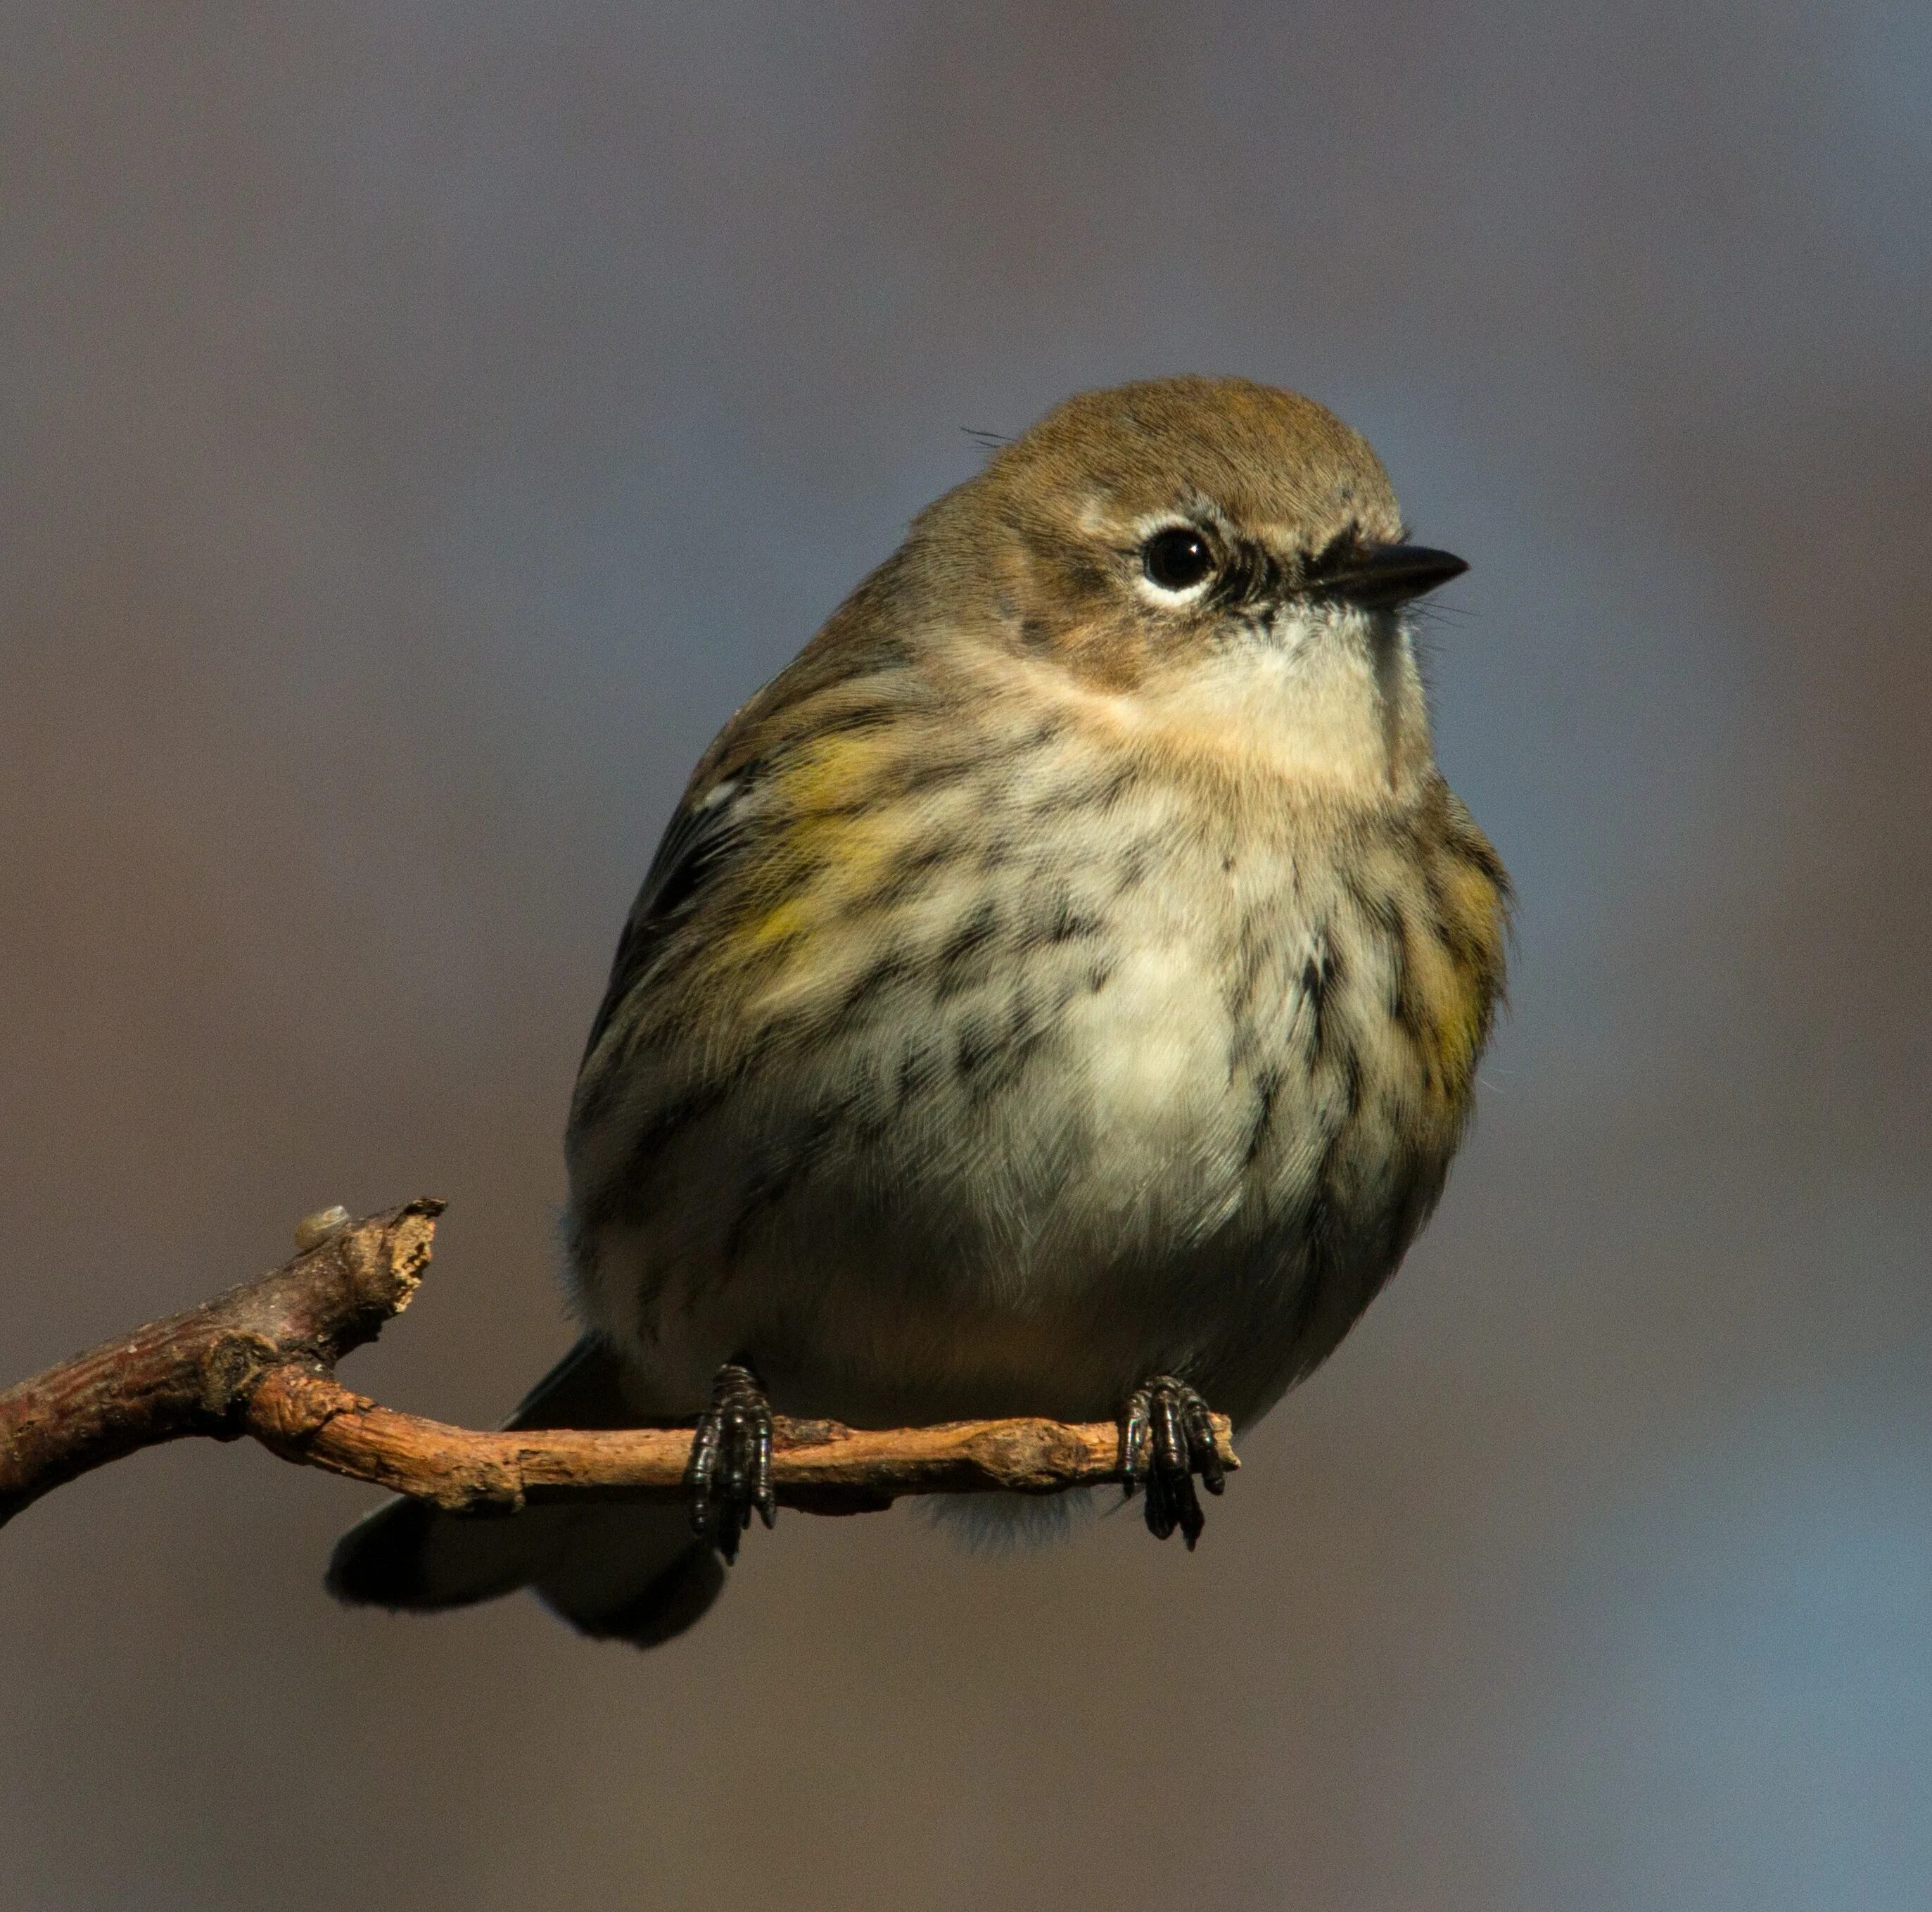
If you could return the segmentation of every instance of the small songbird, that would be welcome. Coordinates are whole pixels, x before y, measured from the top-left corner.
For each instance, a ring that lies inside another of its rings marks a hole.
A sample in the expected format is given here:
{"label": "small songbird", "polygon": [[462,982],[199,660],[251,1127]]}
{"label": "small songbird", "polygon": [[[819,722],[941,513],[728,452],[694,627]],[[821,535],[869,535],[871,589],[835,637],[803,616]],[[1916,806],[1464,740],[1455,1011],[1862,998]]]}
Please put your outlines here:
{"label": "small songbird", "polygon": [[568,1268],[586,1333],[511,1425],[602,1427],[695,1417],[690,1508],[556,1505],[482,1522],[398,1501],[345,1536],[330,1571],[339,1596],[400,1608],[449,1607],[528,1585],[586,1633],[652,1644],[688,1626],[714,1599],[754,1508],[770,1520],[772,1411],[883,1427],[1021,1413],[1081,1421],[1116,1416],[1156,1534],[1202,1530],[1193,1475],[1219,1489],[1208,1407],[1250,1424],[1330,1353],[1396,1267],[1442,1193],[1502,987],[1510,889],[1498,857],[1438,772],[1405,606],[1466,569],[1460,558],[1408,542],[1386,473],[1363,438],[1306,398],[1238,379],[1187,377],[1076,396],[928,509],[793,663],[732,719],[696,768],[628,918],[582,1063],[568,1124]]}

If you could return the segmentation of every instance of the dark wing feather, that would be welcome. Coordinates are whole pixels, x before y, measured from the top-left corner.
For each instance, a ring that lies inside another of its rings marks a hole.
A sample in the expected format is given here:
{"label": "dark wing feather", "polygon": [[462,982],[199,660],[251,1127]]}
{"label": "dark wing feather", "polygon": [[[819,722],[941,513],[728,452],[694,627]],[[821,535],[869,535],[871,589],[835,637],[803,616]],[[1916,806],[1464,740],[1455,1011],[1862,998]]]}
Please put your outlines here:
{"label": "dark wing feather", "polygon": [[760,781],[794,747],[837,730],[885,722],[904,704],[910,683],[900,553],[864,581],[797,659],[737,712],[707,751],[662,841],[620,938],[607,989],[585,1046],[585,1061],[595,1052],[619,1008],[652,964],[671,929],[703,901],[707,887],[740,842],[745,824],[759,802]]}
{"label": "dark wing feather", "polygon": [[668,933],[700,902],[707,884],[728,859],[740,837],[758,771],[756,764],[746,764],[694,800],[688,794],[664,833],[621,934],[607,987],[584,1047],[585,1061],[595,1052],[615,1013],[654,959]]}

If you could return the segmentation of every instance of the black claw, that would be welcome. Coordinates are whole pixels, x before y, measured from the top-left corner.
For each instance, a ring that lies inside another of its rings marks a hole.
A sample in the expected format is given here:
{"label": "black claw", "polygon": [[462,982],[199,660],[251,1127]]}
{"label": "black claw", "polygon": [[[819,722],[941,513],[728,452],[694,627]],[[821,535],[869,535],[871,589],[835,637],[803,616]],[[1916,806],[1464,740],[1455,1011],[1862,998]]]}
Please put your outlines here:
{"label": "black claw", "polygon": [[1187,1550],[1192,1551],[1204,1527],[1204,1513],[1199,1504],[1191,1475],[1184,1478],[1179,1489],[1178,1522]]}
{"label": "black claw", "polygon": [[1222,1493],[1226,1475],[1215,1444],[1212,1422],[1205,1402],[1195,1389],[1171,1376],[1156,1376],[1135,1391],[1127,1404],[1121,1423],[1120,1463],[1125,1494],[1131,1499],[1138,1487],[1145,1487],[1144,1517],[1149,1530],[1162,1540],[1179,1529],[1191,1551],[1204,1528],[1204,1517],[1194,1486],[1196,1472],[1210,1493]]}
{"label": "black claw", "polygon": [[1120,1464],[1125,1498],[1131,1499],[1145,1480],[1147,1469],[1144,1450],[1149,1433],[1150,1389],[1144,1385],[1131,1395],[1121,1425]]}
{"label": "black claw", "polygon": [[711,1522],[711,1491],[716,1475],[721,1434],[720,1422],[715,1415],[707,1414],[700,1417],[685,1478],[692,1496],[691,1517],[694,1529],[700,1534],[708,1532]]}
{"label": "black claw", "polygon": [[1189,1451],[1204,1487],[1210,1493],[1218,1496],[1225,1492],[1226,1474],[1220,1457],[1210,1415],[1204,1402],[1197,1394],[1190,1401],[1184,1418]]}
{"label": "black claw", "polygon": [[1170,1484],[1164,1475],[1156,1473],[1148,1481],[1144,1514],[1147,1526],[1156,1538],[1163,1541],[1171,1536],[1177,1523],[1177,1512]]}
{"label": "black claw", "polygon": [[762,1385],[748,1365],[737,1361],[722,1366],[714,1380],[711,1406],[698,1418],[686,1476],[694,1531],[710,1539],[727,1563],[735,1561],[742,1533],[748,1529],[754,1509],[768,1529],[775,1523],[776,1502],[771,1475],[772,1431],[771,1411]]}
{"label": "black claw", "polygon": [[1144,1469],[1140,1453],[1145,1433],[1144,1418],[1140,1407],[1140,1395],[1133,1397],[1122,1420],[1120,1458],[1124,1497],[1131,1501],[1141,1486]]}
{"label": "black claw", "polygon": [[759,1418],[755,1439],[752,1499],[766,1530],[772,1529],[776,1521],[776,1498],[772,1476],[772,1427],[769,1412]]}

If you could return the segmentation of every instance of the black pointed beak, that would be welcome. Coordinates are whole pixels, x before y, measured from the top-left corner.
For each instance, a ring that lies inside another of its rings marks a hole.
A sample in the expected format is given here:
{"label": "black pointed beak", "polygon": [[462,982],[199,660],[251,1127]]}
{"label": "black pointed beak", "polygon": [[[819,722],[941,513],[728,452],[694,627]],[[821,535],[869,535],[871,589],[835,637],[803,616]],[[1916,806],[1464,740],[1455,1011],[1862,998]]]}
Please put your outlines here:
{"label": "black pointed beak", "polygon": [[1393,608],[1428,593],[1468,571],[1466,562],[1446,551],[1410,545],[1372,545],[1352,542],[1321,554],[1310,566],[1303,581],[1303,589],[1310,596],[1338,600],[1366,608]]}

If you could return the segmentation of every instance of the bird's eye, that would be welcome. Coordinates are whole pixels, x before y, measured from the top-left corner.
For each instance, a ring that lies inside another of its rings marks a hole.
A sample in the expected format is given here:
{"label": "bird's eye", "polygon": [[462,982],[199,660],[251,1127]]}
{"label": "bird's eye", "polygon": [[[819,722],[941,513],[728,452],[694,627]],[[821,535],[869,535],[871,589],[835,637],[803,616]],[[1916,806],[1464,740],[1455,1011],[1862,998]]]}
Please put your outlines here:
{"label": "bird's eye", "polygon": [[1147,579],[1160,590],[1177,593],[1190,591],[1205,580],[1216,567],[1212,549],[1201,533],[1187,527],[1174,527],[1155,533],[1142,548],[1142,567]]}

